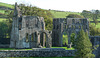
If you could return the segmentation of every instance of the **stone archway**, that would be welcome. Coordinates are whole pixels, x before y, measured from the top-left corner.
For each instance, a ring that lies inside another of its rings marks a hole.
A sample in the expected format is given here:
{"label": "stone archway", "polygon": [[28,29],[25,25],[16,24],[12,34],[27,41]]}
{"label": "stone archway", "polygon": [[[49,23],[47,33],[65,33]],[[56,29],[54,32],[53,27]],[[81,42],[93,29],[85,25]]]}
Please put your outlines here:
{"label": "stone archway", "polygon": [[[51,36],[52,32],[46,30],[42,30],[41,32],[40,30],[40,34],[44,33],[46,36],[46,48],[51,48],[52,46],[52,40]],[[45,41],[44,39],[43,41]]]}

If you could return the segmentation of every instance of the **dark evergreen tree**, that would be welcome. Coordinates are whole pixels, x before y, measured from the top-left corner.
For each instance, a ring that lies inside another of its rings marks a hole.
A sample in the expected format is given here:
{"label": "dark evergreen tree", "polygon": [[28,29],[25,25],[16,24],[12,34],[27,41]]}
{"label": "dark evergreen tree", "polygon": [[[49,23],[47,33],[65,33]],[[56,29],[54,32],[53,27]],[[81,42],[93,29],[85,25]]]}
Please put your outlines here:
{"label": "dark evergreen tree", "polygon": [[84,32],[84,30],[81,30],[79,33],[79,34],[76,39],[75,42],[75,47],[76,51],[75,54],[75,58],[94,58],[95,56],[96,55],[92,54],[92,49],[93,51],[92,47],[92,43],[91,43],[87,33]]}

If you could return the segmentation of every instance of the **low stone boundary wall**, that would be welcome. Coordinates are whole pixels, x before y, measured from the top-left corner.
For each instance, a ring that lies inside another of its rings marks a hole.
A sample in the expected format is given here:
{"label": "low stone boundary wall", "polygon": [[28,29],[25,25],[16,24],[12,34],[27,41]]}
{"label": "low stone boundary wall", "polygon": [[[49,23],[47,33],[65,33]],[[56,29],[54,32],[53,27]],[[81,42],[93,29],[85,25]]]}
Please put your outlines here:
{"label": "low stone boundary wall", "polygon": [[74,56],[74,54],[75,50],[66,50],[62,48],[35,48],[31,50],[6,50],[2,51],[4,50],[0,51],[0,57],[63,57],[70,56]]}

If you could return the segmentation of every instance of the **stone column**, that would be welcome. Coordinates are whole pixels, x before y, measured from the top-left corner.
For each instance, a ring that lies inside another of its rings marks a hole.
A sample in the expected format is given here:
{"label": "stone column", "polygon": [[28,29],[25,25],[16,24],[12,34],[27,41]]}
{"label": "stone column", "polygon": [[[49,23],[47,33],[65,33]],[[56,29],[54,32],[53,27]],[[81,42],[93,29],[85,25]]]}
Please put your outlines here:
{"label": "stone column", "polygon": [[40,35],[37,31],[36,33],[36,37],[37,35],[36,39],[36,43],[37,47],[39,47],[40,41]]}
{"label": "stone column", "polygon": [[49,48],[48,44],[49,46],[48,37],[46,37],[46,38],[46,48]]}
{"label": "stone column", "polygon": [[35,33],[33,33],[33,41],[36,41]]}
{"label": "stone column", "polygon": [[37,40],[38,38],[37,42],[40,43],[40,34],[38,32],[38,37]]}
{"label": "stone column", "polygon": [[71,48],[71,44],[72,46],[70,39],[70,32],[68,35],[68,48]]}
{"label": "stone column", "polygon": [[62,46],[63,42],[62,43],[63,39],[62,41],[63,37],[62,31],[63,32],[64,31],[63,27],[63,23],[62,23],[58,26],[60,27],[59,36],[59,45],[57,46]]}
{"label": "stone column", "polygon": [[[43,32],[43,47],[45,47],[45,34]],[[43,30],[45,30],[45,23],[43,21]]]}
{"label": "stone column", "polygon": [[29,38],[29,45],[31,49],[31,36],[30,34],[28,40]]}
{"label": "stone column", "polygon": [[68,34],[68,44],[70,44],[70,34]]}

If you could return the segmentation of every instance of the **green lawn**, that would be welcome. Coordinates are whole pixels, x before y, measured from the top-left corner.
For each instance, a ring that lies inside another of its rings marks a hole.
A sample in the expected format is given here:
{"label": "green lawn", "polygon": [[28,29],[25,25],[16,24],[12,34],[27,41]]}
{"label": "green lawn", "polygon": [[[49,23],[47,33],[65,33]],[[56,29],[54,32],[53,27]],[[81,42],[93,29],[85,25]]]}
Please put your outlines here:
{"label": "green lawn", "polygon": [[9,58],[75,58],[73,57],[6,57]]}
{"label": "green lawn", "polygon": [[[8,48],[0,48],[0,50],[33,50],[31,49],[20,49]],[[74,50],[74,48],[70,48],[64,47],[51,47],[54,48],[63,48],[67,50]],[[45,47],[44,46],[44,48],[45,48]]]}
{"label": "green lawn", "polygon": [[0,2],[0,6],[6,6],[4,7],[14,8],[14,6],[10,4]]}
{"label": "green lawn", "polygon": [[80,15],[80,13],[76,12],[64,12],[51,10],[49,11],[53,14],[54,18],[66,18],[66,16],[68,16],[70,14],[76,14]]}
{"label": "green lawn", "polygon": [[74,50],[74,48],[70,48],[64,47],[51,47],[54,48],[63,48],[67,50]]}

